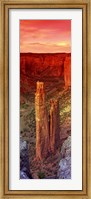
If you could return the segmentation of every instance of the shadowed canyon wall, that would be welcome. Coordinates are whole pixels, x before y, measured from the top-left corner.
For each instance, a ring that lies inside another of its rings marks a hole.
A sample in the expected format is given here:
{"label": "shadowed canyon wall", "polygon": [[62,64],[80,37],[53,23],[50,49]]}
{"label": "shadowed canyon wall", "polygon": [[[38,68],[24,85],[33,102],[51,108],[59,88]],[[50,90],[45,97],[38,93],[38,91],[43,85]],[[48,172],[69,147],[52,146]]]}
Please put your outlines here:
{"label": "shadowed canyon wall", "polygon": [[21,88],[20,86],[21,98],[21,103],[23,100],[23,96],[27,94],[28,97],[30,94],[30,88],[31,86],[31,90],[35,90],[37,80],[38,81],[42,81],[44,82],[48,80],[52,81],[56,79],[56,81],[61,81],[63,82],[63,86],[70,86],[71,74],[70,75],[71,64],[70,59],[71,61],[71,54],[69,53],[45,53],[41,54],[35,53],[21,53],[20,56],[20,78],[21,84],[20,82]]}
{"label": "shadowed canyon wall", "polygon": [[64,63],[64,77],[65,85],[66,87],[71,86],[71,57],[69,56],[70,57],[66,57]]}
{"label": "shadowed canyon wall", "polygon": [[64,62],[66,57],[71,57],[71,54],[69,53],[48,53],[50,54],[46,53],[41,54],[35,53],[21,53],[20,56],[20,67],[21,73],[22,73],[29,76],[47,76],[47,75],[49,76],[60,77],[64,75]]}

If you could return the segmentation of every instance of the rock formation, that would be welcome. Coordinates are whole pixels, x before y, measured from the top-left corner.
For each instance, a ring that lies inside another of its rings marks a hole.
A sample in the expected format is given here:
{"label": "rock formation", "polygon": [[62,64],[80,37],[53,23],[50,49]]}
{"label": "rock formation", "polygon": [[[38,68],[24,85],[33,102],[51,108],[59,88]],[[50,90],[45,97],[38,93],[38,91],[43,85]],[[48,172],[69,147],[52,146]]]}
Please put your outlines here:
{"label": "rock formation", "polygon": [[58,148],[60,144],[60,126],[59,109],[59,101],[57,100],[51,100],[50,103],[49,123],[48,125],[48,119],[46,107],[45,95],[44,88],[44,83],[38,81],[37,84],[37,89],[35,95],[35,103],[36,121],[36,158],[41,160],[42,159],[46,157],[47,157],[50,152],[55,153]]}
{"label": "rock formation", "polygon": [[71,86],[71,57],[69,56],[65,58],[64,65],[64,77],[65,85],[66,87]]}
{"label": "rock formation", "polygon": [[46,75],[50,76],[59,77],[63,76],[63,71],[65,57],[71,55],[68,53],[21,53],[20,56],[20,67],[21,73],[22,73],[29,76],[39,76],[40,78],[41,74],[43,76],[48,76]]}
{"label": "rock formation", "polygon": [[54,153],[59,146],[60,144],[60,127],[59,112],[59,104],[58,100],[51,100],[50,103],[50,147],[52,152]]}
{"label": "rock formation", "polygon": [[71,179],[71,136],[69,136],[64,142],[61,148],[61,154],[60,155],[61,159],[59,163],[59,167],[58,176],[59,179]]}
{"label": "rock formation", "polygon": [[[70,84],[70,76],[71,78],[70,69],[70,60],[71,54],[69,53],[20,53],[20,87],[21,99],[20,97],[21,102],[25,100],[23,99],[27,96],[28,97],[32,91],[36,90],[35,89],[35,85],[37,81],[44,81],[46,85],[45,86],[45,90],[47,87],[47,82],[51,81],[51,83],[54,79],[54,83],[57,79],[59,83],[60,81],[60,87],[64,89],[64,85],[67,86],[71,85]],[[31,88],[31,91],[30,90]]]}
{"label": "rock formation", "polygon": [[21,138],[20,139],[20,179],[31,179],[32,177],[30,173],[29,161],[28,148],[27,142],[25,141]]}
{"label": "rock formation", "polygon": [[45,99],[44,86],[43,82],[37,82],[37,89],[35,95],[35,104],[36,120],[36,158],[41,160],[41,159],[46,157],[48,155],[49,147],[49,135],[48,120],[46,106]]}

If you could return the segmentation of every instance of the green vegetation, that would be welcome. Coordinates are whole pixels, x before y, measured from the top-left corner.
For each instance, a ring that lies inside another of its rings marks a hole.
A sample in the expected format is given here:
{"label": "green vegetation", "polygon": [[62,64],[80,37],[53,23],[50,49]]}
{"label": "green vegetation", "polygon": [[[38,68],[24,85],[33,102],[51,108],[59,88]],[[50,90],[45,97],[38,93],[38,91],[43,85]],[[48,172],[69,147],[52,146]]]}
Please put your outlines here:
{"label": "green vegetation", "polygon": [[21,109],[27,109],[29,105],[27,103],[23,103],[22,105],[21,103]]}
{"label": "green vegetation", "polygon": [[38,174],[39,179],[44,179],[45,177],[45,173],[41,171],[39,171]]}

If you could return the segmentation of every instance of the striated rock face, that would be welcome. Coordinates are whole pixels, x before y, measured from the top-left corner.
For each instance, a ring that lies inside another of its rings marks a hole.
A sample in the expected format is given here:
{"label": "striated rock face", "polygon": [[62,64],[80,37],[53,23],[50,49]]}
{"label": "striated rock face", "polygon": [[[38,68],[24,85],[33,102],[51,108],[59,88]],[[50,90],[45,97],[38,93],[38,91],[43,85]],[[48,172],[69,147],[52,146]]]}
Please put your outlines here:
{"label": "striated rock face", "polygon": [[62,146],[61,151],[61,159],[59,165],[58,178],[63,179],[71,179],[71,136],[69,136],[65,141]]}
{"label": "striated rock face", "polygon": [[60,144],[60,125],[59,110],[59,104],[58,100],[51,100],[50,103],[50,147],[52,152],[54,153],[59,146]]}
{"label": "striated rock face", "polygon": [[69,56],[65,58],[64,65],[64,77],[65,85],[66,87],[71,86],[71,57]]}
{"label": "striated rock face", "polygon": [[37,82],[37,88],[35,96],[35,104],[36,120],[36,158],[41,160],[43,158],[47,157],[49,149],[49,136],[48,119],[47,115],[46,106],[45,99],[44,86],[43,82]]}

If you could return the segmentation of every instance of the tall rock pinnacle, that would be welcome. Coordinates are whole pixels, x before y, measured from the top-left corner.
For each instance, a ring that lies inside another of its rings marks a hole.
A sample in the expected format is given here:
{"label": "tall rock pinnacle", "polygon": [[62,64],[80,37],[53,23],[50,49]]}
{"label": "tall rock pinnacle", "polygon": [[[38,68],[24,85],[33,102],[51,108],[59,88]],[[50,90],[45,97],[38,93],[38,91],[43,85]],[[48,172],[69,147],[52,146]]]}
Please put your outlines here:
{"label": "tall rock pinnacle", "polygon": [[47,157],[49,150],[49,135],[48,120],[46,106],[45,100],[44,83],[42,82],[37,82],[37,87],[35,95],[35,104],[36,120],[36,158],[41,160],[42,159],[46,157]]}
{"label": "tall rock pinnacle", "polygon": [[56,150],[60,145],[60,127],[59,112],[59,104],[58,100],[50,100],[50,148],[52,153],[54,153]]}

